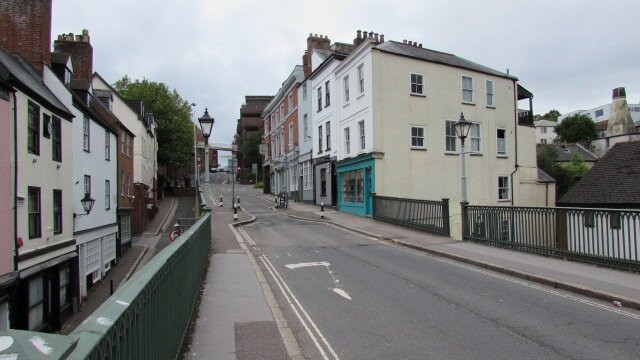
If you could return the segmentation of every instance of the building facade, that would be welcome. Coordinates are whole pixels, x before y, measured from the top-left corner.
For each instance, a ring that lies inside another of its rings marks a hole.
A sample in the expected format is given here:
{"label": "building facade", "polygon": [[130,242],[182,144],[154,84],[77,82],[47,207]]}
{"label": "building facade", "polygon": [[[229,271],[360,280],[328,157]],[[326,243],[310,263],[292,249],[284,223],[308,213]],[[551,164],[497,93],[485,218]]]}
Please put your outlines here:
{"label": "building facade", "polygon": [[536,129],[536,144],[551,144],[555,143],[557,136],[555,131],[555,127],[559,124],[557,122],[548,120],[540,120],[533,122]]}
{"label": "building facade", "polygon": [[263,137],[263,143],[267,144],[267,150],[264,155],[263,166],[263,171],[268,178],[265,182],[269,187],[272,194],[286,193],[295,198],[297,194],[298,135],[298,122],[297,99],[298,86],[303,80],[302,66],[297,65],[278,91],[265,108],[262,114],[264,132]]}
{"label": "building facade", "polygon": [[273,96],[245,96],[245,102],[240,109],[240,117],[238,120],[235,138],[235,143],[238,149],[237,156],[241,175],[252,173],[252,164],[256,162],[258,169],[262,169],[261,157],[254,160],[250,159],[251,154],[244,154],[246,142],[259,140],[261,143],[263,135],[263,122],[261,116],[265,108],[271,100]]}
{"label": "building facade", "polygon": [[[524,114],[518,114],[516,99],[532,97],[517,84],[516,78],[452,55],[425,49],[414,42],[384,42],[384,38],[370,32],[355,50],[336,67],[338,122],[337,137],[338,209],[360,215],[372,214],[372,194],[407,198],[437,200],[447,197],[453,205],[461,202],[460,177],[460,141],[455,134],[453,125],[463,112],[466,119],[473,122],[466,143],[468,198],[471,204],[496,205],[545,205],[545,186],[539,182],[535,156],[535,130],[531,121],[532,108]],[[452,236],[460,237],[460,207],[454,205],[451,211]]]}

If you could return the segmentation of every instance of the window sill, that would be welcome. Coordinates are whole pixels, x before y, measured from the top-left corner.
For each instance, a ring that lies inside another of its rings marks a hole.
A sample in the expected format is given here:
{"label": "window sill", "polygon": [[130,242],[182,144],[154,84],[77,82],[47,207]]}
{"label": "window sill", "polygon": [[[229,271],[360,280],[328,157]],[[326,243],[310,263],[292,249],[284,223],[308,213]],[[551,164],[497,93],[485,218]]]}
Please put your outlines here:
{"label": "window sill", "polygon": [[446,152],[446,150],[444,154],[446,155],[453,156],[457,156],[460,154],[456,152]]}
{"label": "window sill", "polygon": [[468,102],[462,101],[462,103],[463,105],[476,106],[476,104],[472,102]]}
{"label": "window sill", "polygon": [[417,97],[419,97],[426,98],[426,94],[412,93],[410,93],[410,96]]}
{"label": "window sill", "polygon": [[425,147],[411,147],[410,150],[422,151],[426,151],[428,149]]}
{"label": "window sill", "polygon": [[350,103],[351,102],[346,102],[342,107],[344,108],[348,106]]}
{"label": "window sill", "polygon": [[496,201],[501,202],[509,202],[512,200],[510,199],[499,199]]}
{"label": "window sill", "polygon": [[508,157],[507,155],[501,155],[499,154],[495,156],[498,158],[505,159],[509,158]]}
{"label": "window sill", "polygon": [[467,153],[471,156],[483,156],[483,153],[479,152],[469,152]]}
{"label": "window sill", "polygon": [[486,105],[486,108],[491,109],[496,109],[496,107],[492,105]]}
{"label": "window sill", "polygon": [[84,152],[89,153],[90,153],[90,150],[86,149],[83,149]]}
{"label": "window sill", "polygon": [[362,97],[366,94],[363,92],[359,94],[356,98],[357,99],[363,98]]}

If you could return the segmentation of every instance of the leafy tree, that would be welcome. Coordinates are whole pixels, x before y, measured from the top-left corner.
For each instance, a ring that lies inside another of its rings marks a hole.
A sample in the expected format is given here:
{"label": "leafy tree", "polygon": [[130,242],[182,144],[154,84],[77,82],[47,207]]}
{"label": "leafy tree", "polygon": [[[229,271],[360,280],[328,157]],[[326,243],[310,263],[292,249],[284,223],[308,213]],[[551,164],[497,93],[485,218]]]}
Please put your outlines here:
{"label": "leafy tree", "polygon": [[553,109],[548,112],[542,115],[538,114],[534,115],[534,119],[535,121],[539,120],[543,120],[557,121],[557,118],[562,115],[561,114],[558,110]]}
{"label": "leafy tree", "polygon": [[152,81],[146,79],[132,81],[126,74],[113,85],[120,95],[127,99],[144,100],[145,111],[153,113],[157,124],[158,157],[158,163],[162,164],[173,170],[189,165],[193,151],[193,124],[191,120],[191,107],[188,102],[183,99],[176,90],[170,91],[166,84]]}
{"label": "leafy tree", "polygon": [[565,118],[562,122],[556,126],[555,130],[558,135],[560,141],[571,143],[581,143],[587,145],[592,141],[597,138],[597,134],[595,124],[589,116],[578,114]]}
{"label": "leafy tree", "polygon": [[259,152],[259,147],[262,142],[262,133],[256,132],[249,135],[248,138],[244,141],[241,149],[242,155],[242,162],[245,166],[249,166],[254,163],[258,164],[258,169],[262,168],[260,167],[262,157]]}
{"label": "leafy tree", "polygon": [[540,145],[537,156],[537,163],[538,167],[553,177],[556,181],[556,199],[560,199],[588,170],[582,158],[576,152],[574,155],[571,163],[566,166],[562,166],[557,163],[557,154],[554,145]]}

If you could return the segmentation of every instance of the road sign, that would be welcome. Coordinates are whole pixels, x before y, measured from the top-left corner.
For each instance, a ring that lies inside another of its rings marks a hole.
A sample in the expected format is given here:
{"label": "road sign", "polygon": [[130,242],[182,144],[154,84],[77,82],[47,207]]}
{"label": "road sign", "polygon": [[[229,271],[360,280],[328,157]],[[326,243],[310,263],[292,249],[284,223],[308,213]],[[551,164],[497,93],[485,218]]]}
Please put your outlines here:
{"label": "road sign", "polygon": [[237,170],[238,164],[237,159],[234,158],[229,160],[229,165],[231,169],[232,174],[235,175],[237,174]]}
{"label": "road sign", "polygon": [[252,164],[252,172],[253,174],[257,174],[258,170],[258,165],[259,164],[256,163]]}

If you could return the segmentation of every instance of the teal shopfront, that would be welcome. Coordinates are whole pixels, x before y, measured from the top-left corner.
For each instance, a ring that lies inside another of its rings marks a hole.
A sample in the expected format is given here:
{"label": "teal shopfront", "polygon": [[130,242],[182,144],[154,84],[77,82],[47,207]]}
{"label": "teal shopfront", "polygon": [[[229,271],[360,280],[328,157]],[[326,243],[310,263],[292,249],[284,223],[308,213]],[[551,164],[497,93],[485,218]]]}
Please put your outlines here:
{"label": "teal shopfront", "polygon": [[361,216],[372,215],[372,193],[375,192],[375,161],[371,154],[365,154],[354,158],[341,161],[336,164],[338,189],[338,210]]}

